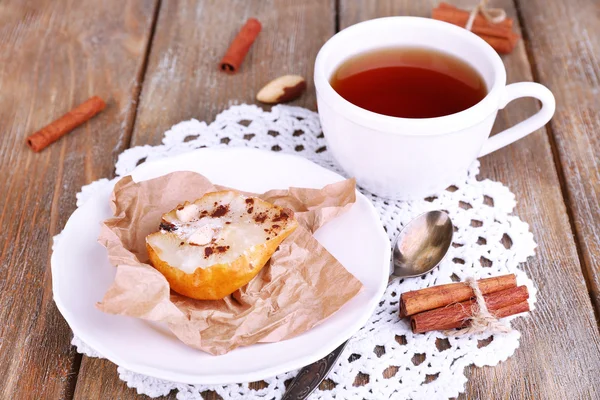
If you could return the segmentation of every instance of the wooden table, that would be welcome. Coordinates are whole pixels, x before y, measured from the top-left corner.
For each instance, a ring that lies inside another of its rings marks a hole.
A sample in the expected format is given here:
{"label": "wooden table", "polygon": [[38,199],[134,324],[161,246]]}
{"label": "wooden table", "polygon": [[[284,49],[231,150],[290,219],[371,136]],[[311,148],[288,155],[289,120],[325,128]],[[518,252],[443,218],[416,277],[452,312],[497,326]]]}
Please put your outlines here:
{"label": "wooden table", "polygon": [[[302,74],[312,84],[313,63],[319,47],[337,31],[362,20],[391,15],[428,16],[437,1],[385,0],[375,1],[331,0],[280,1],[188,0],[3,0],[0,4],[0,166],[2,173],[0,180],[0,397],[4,399],[131,399],[138,395],[118,379],[116,367],[108,361],[79,356],[70,345],[72,333],[53,303],[49,259],[52,236],[60,232],[75,207],[75,195],[81,186],[103,177],[112,177],[117,155],[130,146],[159,144],[164,132],[174,123],[192,118],[211,122],[217,113],[234,103],[253,103],[256,91],[270,79],[286,73]],[[598,1],[580,0],[494,0],[492,5],[503,7],[514,20],[523,38],[512,55],[504,56],[509,82],[535,80],[551,88],[557,99],[557,112],[548,126],[522,140],[482,159],[481,176],[505,183],[519,199],[515,214],[530,224],[538,246],[537,255],[522,266],[540,288],[536,312],[515,324],[522,333],[521,346],[513,357],[493,368],[469,368],[465,398],[600,399],[600,338],[598,320],[600,309],[600,28]],[[108,100],[106,111],[38,155],[25,147],[25,137],[94,94]],[[261,20],[264,28],[237,76],[229,76],[217,71],[217,62],[243,22],[251,15]],[[496,132],[529,116],[538,108],[533,100],[519,100],[500,112],[495,128]],[[293,104],[315,109],[315,91],[311,84],[307,93]],[[466,8],[475,2],[466,0],[453,3]],[[206,399],[219,398],[213,392]]]}

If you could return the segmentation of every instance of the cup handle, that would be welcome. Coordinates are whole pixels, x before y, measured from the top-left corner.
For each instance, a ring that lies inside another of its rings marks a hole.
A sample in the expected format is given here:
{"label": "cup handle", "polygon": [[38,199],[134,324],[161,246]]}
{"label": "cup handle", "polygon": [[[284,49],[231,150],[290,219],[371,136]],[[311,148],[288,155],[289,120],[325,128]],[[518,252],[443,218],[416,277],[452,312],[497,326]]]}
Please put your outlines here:
{"label": "cup handle", "polygon": [[499,108],[502,109],[511,101],[522,97],[532,97],[541,101],[542,107],[537,113],[521,122],[489,138],[484,144],[478,157],[482,157],[514,142],[524,137],[545,125],[551,118],[555,111],[555,99],[551,91],[544,86],[537,83],[529,82],[522,82],[508,85],[505,89],[505,94]]}

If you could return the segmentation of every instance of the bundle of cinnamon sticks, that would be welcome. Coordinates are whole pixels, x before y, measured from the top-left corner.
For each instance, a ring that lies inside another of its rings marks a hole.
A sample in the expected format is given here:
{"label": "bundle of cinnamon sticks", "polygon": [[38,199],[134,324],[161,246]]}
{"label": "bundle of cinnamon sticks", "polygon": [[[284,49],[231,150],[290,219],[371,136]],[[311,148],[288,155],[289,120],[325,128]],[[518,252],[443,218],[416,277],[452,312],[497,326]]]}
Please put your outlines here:
{"label": "bundle of cinnamon sticks", "polygon": [[[473,290],[470,286],[463,283],[453,283],[402,293],[400,301],[400,317],[410,317],[411,326],[413,333],[422,333],[435,330],[448,330],[468,326],[471,317],[476,313],[478,309]],[[529,294],[526,286],[517,286],[515,274],[501,276],[478,280],[477,283],[482,293],[489,312],[497,318],[501,318],[529,311]]]}
{"label": "bundle of cinnamon sticks", "polygon": [[[520,36],[512,31],[513,21],[511,18],[505,18],[502,22],[494,23],[489,22],[481,15],[477,15],[474,20],[472,26],[471,31],[479,36],[494,48],[498,53],[505,54],[511,53],[519,40]],[[438,6],[432,10],[432,18],[438,20],[444,21],[465,28],[470,16],[470,11],[460,9],[450,4],[442,2]]]}

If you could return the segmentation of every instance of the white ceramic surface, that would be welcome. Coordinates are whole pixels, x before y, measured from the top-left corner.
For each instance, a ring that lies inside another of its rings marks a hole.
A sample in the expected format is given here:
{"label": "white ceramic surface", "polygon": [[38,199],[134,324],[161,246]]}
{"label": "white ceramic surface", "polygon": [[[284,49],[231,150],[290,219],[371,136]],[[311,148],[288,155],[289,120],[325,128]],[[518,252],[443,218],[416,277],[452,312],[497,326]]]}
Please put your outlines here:
{"label": "white ceramic surface", "polygon": [[[67,223],[51,258],[54,298],[57,306],[77,336],[109,360],[132,371],[171,381],[189,383],[218,384],[259,380],[302,367],[325,356],[365,324],[380,300],[387,284],[390,255],[390,244],[376,211],[368,199],[357,192],[357,201],[349,211],[318,230],[315,236],[340,262],[364,284],[364,289],[330,318],[304,334],[282,342],[255,345],[237,349],[223,356],[212,356],[184,345],[164,326],[129,317],[111,315],[100,312],[93,306],[100,300],[114,278],[115,268],[108,263],[106,251],[97,241],[100,222],[111,216],[109,196],[116,181],[114,179],[73,213]],[[319,188],[327,184],[343,180],[341,176],[300,157],[246,148],[227,149],[203,149],[162,160],[142,164],[132,174],[135,181],[150,179],[175,171],[187,170],[200,172],[216,183],[247,191],[259,192],[292,186]]]}
{"label": "white ceramic surface", "polygon": [[[340,164],[350,176],[355,176],[362,186],[380,196],[398,199],[413,199],[422,198],[446,188],[455,180],[463,175],[474,160],[509,144],[533,132],[549,121],[555,111],[555,101],[551,91],[536,83],[517,83],[506,86],[506,71],[498,54],[484,41],[473,33],[451,24],[427,18],[409,17],[389,17],[362,22],[345,29],[334,36],[322,47],[316,59],[314,76],[320,118],[329,149]],[[488,95],[476,105],[459,113],[436,118],[416,119],[398,118],[374,113],[353,105],[335,92],[328,81],[338,66],[350,57],[372,49],[403,46],[429,48],[449,53],[470,63],[483,77],[488,88]],[[542,102],[541,110],[524,121],[490,138],[490,133],[498,110],[504,108],[508,102],[520,97],[534,97]]]}

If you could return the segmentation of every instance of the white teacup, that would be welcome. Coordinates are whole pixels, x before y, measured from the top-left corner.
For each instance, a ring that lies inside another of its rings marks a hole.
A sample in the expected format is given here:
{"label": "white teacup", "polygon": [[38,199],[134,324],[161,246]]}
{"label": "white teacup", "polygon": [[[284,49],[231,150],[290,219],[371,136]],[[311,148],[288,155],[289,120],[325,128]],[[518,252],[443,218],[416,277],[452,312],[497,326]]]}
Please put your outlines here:
{"label": "white teacup", "polygon": [[[411,199],[422,198],[444,189],[460,178],[475,159],[499,149],[537,130],[549,121],[555,110],[555,101],[551,92],[540,84],[528,82],[506,85],[506,70],[498,54],[482,39],[465,29],[433,19],[413,17],[390,17],[371,20],[354,25],[340,32],[327,41],[316,57],[314,77],[320,118],[330,151],[348,174],[355,177],[360,185],[379,196],[396,199]],[[429,48],[449,53],[469,63],[481,74],[488,88],[488,95],[477,104],[463,111],[446,116],[420,119],[400,118],[375,113],[356,106],[341,97],[330,85],[330,77],[344,61],[353,56],[373,49],[400,46]],[[505,131],[489,137],[497,112],[513,100],[522,97],[535,97],[543,103],[539,112]]]}

